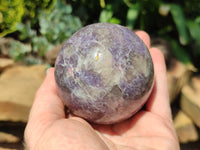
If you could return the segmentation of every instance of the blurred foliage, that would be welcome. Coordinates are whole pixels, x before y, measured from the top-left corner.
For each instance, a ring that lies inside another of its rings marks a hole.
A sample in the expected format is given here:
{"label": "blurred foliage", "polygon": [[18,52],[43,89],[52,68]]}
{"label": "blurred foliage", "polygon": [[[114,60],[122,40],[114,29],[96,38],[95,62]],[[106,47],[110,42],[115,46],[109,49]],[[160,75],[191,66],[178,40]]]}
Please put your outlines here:
{"label": "blurred foliage", "polygon": [[0,3],[0,37],[12,32],[16,31],[17,27],[17,23],[18,23],[25,20],[30,20],[32,25],[36,24],[37,22],[37,18],[41,10],[46,11],[50,11],[54,6],[57,0],[15,0],[1,0]]}
{"label": "blurred foliage", "polygon": [[71,16],[72,10],[72,9],[71,5],[63,5],[62,3],[58,2],[55,8],[55,9],[52,10],[51,13],[44,12],[44,11],[40,13],[39,17],[40,33],[47,38],[47,39],[50,43],[57,44],[61,43],[68,38],[76,31],[82,27],[81,22],[79,18],[72,15]]}
{"label": "blurred foliage", "polygon": [[22,17],[24,14],[24,4],[22,0],[0,0],[0,37],[1,37],[9,33],[16,31],[16,26],[18,22],[21,22]]}
{"label": "blurred foliage", "polygon": [[[153,37],[161,37],[169,41],[173,54],[181,61],[189,65],[194,64],[198,68],[200,68],[200,8],[200,4],[199,0],[173,0],[175,1],[169,0],[99,0],[99,5],[97,1],[87,0],[67,0],[68,3],[71,3],[75,11],[74,13],[80,16],[81,20],[86,24],[97,22],[109,22],[114,23],[121,24],[130,28],[131,29],[139,29],[144,30],[149,33]],[[80,15],[82,11],[84,14]],[[85,5],[89,4],[89,6]]]}
{"label": "blurred foliage", "polygon": [[57,0],[33,0],[35,1],[31,0],[24,0],[25,9],[26,15],[25,13],[25,17],[32,19],[32,21],[35,21],[33,22],[37,21],[37,17],[39,14],[41,9],[42,10],[48,11],[52,10],[52,9],[54,6]]}
{"label": "blurred foliage", "polygon": [[29,52],[31,52],[31,46],[27,44],[27,45],[22,43],[18,41],[13,41],[11,44],[12,49],[9,51],[10,55],[17,61],[23,59],[24,55],[25,54]]}
{"label": "blurred foliage", "polygon": [[[43,57],[47,51],[51,49],[56,45],[61,43],[71,36],[74,32],[81,28],[82,26],[80,19],[77,17],[72,15],[72,9],[71,5],[68,5],[64,4],[59,0],[57,0],[57,2],[55,6],[51,11],[51,13],[43,10],[41,10],[38,16],[38,29],[36,29],[32,28],[30,20],[25,23],[18,23],[17,26],[17,31],[19,32],[18,37],[21,42],[14,42],[11,46],[10,56],[16,61],[21,60],[26,60],[24,56],[28,55],[29,53],[33,53],[36,55]],[[31,43],[31,47],[26,47],[23,42]],[[34,60],[30,62],[38,62]]]}
{"label": "blurred foliage", "polygon": [[[97,1],[91,0],[34,0],[36,1],[29,0],[1,0],[0,11],[0,27],[1,33],[9,33],[5,30],[12,32],[17,29],[14,35],[20,41],[24,43],[31,43],[31,53],[35,53],[42,57],[50,49],[57,44],[61,43],[70,36],[83,25],[99,22],[107,22],[119,24],[126,26],[131,29],[139,29],[144,30],[149,33],[153,37],[160,37],[165,39],[170,43],[173,54],[180,60],[186,64],[193,64],[200,69],[200,5],[199,0],[153,0],[99,0]],[[11,23],[8,23],[5,29],[5,20],[3,19],[6,15],[15,17],[11,19]],[[14,10],[18,17],[10,15],[10,12],[4,10],[9,8]],[[10,31],[11,25],[14,30]],[[16,26],[16,22],[20,23]],[[29,54],[30,51],[26,50]],[[16,11],[22,11],[20,13]]]}

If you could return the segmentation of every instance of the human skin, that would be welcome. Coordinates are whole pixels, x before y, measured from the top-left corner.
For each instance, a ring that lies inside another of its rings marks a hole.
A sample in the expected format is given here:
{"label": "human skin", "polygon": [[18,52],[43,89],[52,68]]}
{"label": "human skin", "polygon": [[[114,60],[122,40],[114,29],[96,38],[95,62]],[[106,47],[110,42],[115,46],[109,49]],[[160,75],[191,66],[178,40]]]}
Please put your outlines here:
{"label": "human skin", "polygon": [[106,150],[147,150],[151,149],[174,150],[180,150],[176,133],[174,128],[172,119],[167,86],[166,70],[163,56],[159,49],[155,48],[150,48],[150,38],[144,31],[137,31],[136,33],[144,42],[149,49],[153,61],[155,74],[155,81],[152,93],[143,109],[129,119],[119,123],[110,125],[100,125],[89,123],[83,119],[70,114],[66,115],[65,107],[58,95],[54,75],[54,68],[49,69],[46,77],[43,83],[36,93],[29,117],[29,119],[25,131],[25,142],[27,150]]}

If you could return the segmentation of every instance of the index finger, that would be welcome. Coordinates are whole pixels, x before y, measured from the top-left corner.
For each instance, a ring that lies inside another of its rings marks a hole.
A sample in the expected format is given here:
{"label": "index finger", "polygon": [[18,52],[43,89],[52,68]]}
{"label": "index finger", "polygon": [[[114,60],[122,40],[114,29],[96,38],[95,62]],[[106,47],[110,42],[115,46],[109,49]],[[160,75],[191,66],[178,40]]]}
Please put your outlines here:
{"label": "index finger", "polygon": [[151,95],[146,105],[146,109],[149,111],[150,111],[155,114],[159,115],[166,118],[171,118],[171,111],[169,103],[169,98],[167,84],[166,68],[165,63],[164,57],[162,53],[159,49],[155,48],[150,48],[150,39],[149,35],[145,32],[143,31],[137,31],[136,33],[143,41],[146,45],[150,52],[154,66],[155,81],[153,90]]}
{"label": "index finger", "polygon": [[[46,115],[50,118],[53,119],[55,116],[56,113],[57,117],[64,117],[64,105],[62,101],[58,95],[55,81],[54,72],[54,68],[50,68],[48,71],[48,73],[44,81],[38,90],[35,96],[35,98],[31,109],[30,116],[30,120],[32,117],[36,117],[37,118],[41,116],[41,114]],[[53,115],[52,117],[49,115]]]}
{"label": "index finger", "polygon": [[142,31],[136,31],[135,33],[139,36],[142,41],[144,42],[148,49],[150,49],[150,38],[148,34],[146,32]]}
{"label": "index finger", "polygon": [[61,119],[65,117],[64,106],[63,102],[62,102],[57,93],[55,80],[54,75],[54,70],[55,69],[51,68],[46,76],[45,80],[44,81],[38,90],[35,97],[30,113],[28,122],[24,134],[26,142],[30,142],[26,144],[29,145],[34,145],[40,137],[50,125],[51,125],[57,120]]}
{"label": "index finger", "polygon": [[155,78],[155,82],[153,90],[151,95],[147,103],[146,108],[149,111],[160,116],[168,119],[171,118],[171,111],[170,107],[168,90],[167,86],[167,82],[166,67],[164,57],[162,53],[159,49],[155,48],[151,48],[150,50],[150,54],[151,54],[154,66]]}

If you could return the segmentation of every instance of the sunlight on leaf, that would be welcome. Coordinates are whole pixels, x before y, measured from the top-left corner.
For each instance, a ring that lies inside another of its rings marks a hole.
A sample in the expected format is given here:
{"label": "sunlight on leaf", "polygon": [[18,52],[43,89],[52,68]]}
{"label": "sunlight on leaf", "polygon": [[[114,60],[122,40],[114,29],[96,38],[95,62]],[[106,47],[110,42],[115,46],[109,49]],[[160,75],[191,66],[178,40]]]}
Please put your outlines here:
{"label": "sunlight on leaf", "polygon": [[[194,21],[190,20],[187,20],[187,25],[191,35],[197,42],[200,48],[200,25]],[[200,52],[200,49],[197,50]]]}
{"label": "sunlight on leaf", "polygon": [[161,14],[163,16],[167,16],[169,13],[170,9],[170,5],[168,4],[161,4],[159,7],[159,14]]}
{"label": "sunlight on leaf", "polygon": [[135,3],[137,4],[132,4],[130,8],[128,10],[127,15],[126,19],[127,17],[127,24],[126,22],[127,27],[130,27],[128,28],[133,29],[135,23],[138,17],[140,11],[140,7],[139,3]]}
{"label": "sunlight on leaf", "polygon": [[200,24],[200,16],[198,16],[195,20],[196,23]]}
{"label": "sunlight on leaf", "polygon": [[102,22],[109,22],[109,21],[112,17],[113,15],[112,6],[113,5],[109,4],[105,6],[107,7],[101,11],[99,21]]}
{"label": "sunlight on leaf", "polygon": [[109,23],[120,24],[121,22],[121,20],[117,18],[113,17],[109,20]]}
{"label": "sunlight on leaf", "polygon": [[105,8],[105,0],[100,0],[100,6],[103,8]]}
{"label": "sunlight on leaf", "polygon": [[171,4],[170,7],[170,11],[172,15],[173,19],[179,34],[179,40],[182,45],[187,45],[189,42],[189,36],[186,28],[186,24],[183,12],[180,6],[175,4]]}

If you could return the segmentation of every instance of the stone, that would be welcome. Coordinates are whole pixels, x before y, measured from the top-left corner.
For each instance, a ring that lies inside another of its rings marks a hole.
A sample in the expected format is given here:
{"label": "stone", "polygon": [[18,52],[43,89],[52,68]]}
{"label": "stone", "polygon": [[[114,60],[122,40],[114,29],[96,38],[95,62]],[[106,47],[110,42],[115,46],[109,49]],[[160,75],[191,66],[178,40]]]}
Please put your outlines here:
{"label": "stone", "polygon": [[0,71],[1,71],[13,65],[14,65],[14,61],[12,59],[6,58],[0,58]]}
{"label": "stone", "polygon": [[183,90],[182,88],[182,93],[180,102],[180,106],[183,111],[191,118],[198,127],[200,127],[200,77],[193,77],[190,82],[187,83],[189,84],[184,85]]}
{"label": "stone", "polygon": [[23,122],[27,122],[28,116],[29,114],[30,106],[25,106],[21,104],[18,104],[18,102],[14,103],[16,102],[4,102],[0,101],[0,120],[3,121],[11,121],[16,122],[20,121]]}
{"label": "stone", "polygon": [[109,23],[97,23],[95,24],[89,25],[79,30],[68,39],[63,46],[57,58],[55,68],[55,77],[58,89],[58,93],[68,108],[76,115],[84,118],[92,122],[102,124],[112,124],[127,119],[139,111],[146,102],[147,101],[152,89],[154,81],[154,70],[151,56],[148,49],[141,39],[132,31],[123,26]]}
{"label": "stone", "polygon": [[195,127],[194,123],[192,121],[184,112],[180,110],[176,116],[175,116],[174,120],[174,124],[176,131],[178,137],[180,142],[183,143],[193,142],[198,140],[199,138],[197,130]]}
{"label": "stone", "polygon": [[168,88],[170,99],[171,104],[179,94],[183,86],[188,82],[189,78],[190,78],[191,72],[188,68],[188,67],[183,64],[183,63],[175,59],[171,59],[171,65],[168,69],[167,72]]}
{"label": "stone", "polygon": [[173,55],[171,51],[171,47],[169,42],[167,40],[160,38],[152,38],[151,41],[151,46],[154,47],[158,48],[162,52],[164,56],[167,69],[168,90],[169,91],[170,101],[171,103],[174,102],[174,101],[180,93],[181,90],[184,84],[189,80],[190,76],[193,71],[196,71],[196,67],[195,69],[192,65],[186,65],[176,59]]}
{"label": "stone", "polygon": [[41,84],[45,76],[46,72],[46,65],[35,65],[33,66],[15,66],[8,69],[3,72],[0,77],[0,89],[1,93],[0,100],[0,121],[19,121],[26,122],[28,118],[29,110],[32,104],[34,97],[35,94],[37,90]]}
{"label": "stone", "polygon": [[18,150],[16,149],[12,149],[8,148],[0,147],[0,150]]}
{"label": "stone", "polygon": [[170,101],[172,103],[180,93],[181,90],[183,86],[188,80],[191,74],[191,69],[187,66],[181,62],[176,59],[172,54],[170,47],[170,45],[167,40],[165,40],[161,38],[152,38],[151,42],[151,46],[154,47],[158,48],[162,52],[164,56],[167,69],[168,90],[169,91]]}
{"label": "stone", "polygon": [[15,40],[11,38],[0,38],[0,53],[4,56],[8,56],[9,54],[10,49],[11,47],[11,43]]}
{"label": "stone", "polygon": [[0,143],[16,143],[20,141],[20,139],[14,135],[8,133],[2,132],[0,132]]}

